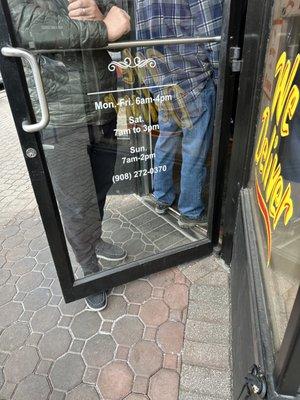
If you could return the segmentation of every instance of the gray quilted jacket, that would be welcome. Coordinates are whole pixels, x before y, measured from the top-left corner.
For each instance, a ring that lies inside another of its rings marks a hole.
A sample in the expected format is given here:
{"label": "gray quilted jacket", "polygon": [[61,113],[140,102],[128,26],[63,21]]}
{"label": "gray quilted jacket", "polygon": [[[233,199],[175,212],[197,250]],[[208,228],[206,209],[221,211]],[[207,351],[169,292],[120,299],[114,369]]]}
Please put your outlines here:
{"label": "gray quilted jacket", "polygon": [[[116,89],[116,78],[115,73],[108,70],[108,65],[111,61],[110,55],[105,51],[97,49],[107,45],[107,32],[104,22],[70,20],[68,16],[68,0],[8,0],[11,14],[19,46],[31,50],[47,50],[47,52],[40,51],[37,56],[39,61],[45,90],[50,112],[50,120],[49,127],[59,127],[89,124],[104,124],[112,120],[115,114],[113,110],[100,111],[95,109],[95,101],[103,100],[103,95],[90,96],[86,93]],[[30,68],[24,62],[25,72],[33,105],[38,120],[40,118],[37,97]],[[101,11],[105,14],[114,4],[112,0],[97,0]]]}

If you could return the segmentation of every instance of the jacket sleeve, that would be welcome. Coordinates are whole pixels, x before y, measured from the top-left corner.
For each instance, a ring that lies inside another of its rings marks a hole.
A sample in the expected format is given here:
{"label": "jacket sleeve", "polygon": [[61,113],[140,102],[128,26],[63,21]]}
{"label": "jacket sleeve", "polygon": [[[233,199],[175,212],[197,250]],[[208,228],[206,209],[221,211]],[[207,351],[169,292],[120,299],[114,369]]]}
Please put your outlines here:
{"label": "jacket sleeve", "polygon": [[38,5],[34,0],[9,0],[10,11],[17,38],[20,46],[31,49],[80,49],[97,48],[106,46],[108,41],[107,36],[107,30],[104,22],[72,20],[65,14],[61,14]]}
{"label": "jacket sleeve", "polygon": [[[118,5],[115,0],[95,0],[101,12],[105,15],[106,15],[113,6],[118,6],[116,7],[122,8],[122,7],[119,0]],[[130,33],[129,33],[127,34],[126,34],[122,37],[115,42],[122,41],[126,41],[130,39]],[[117,49],[111,49],[108,51],[113,52],[118,52],[121,50]]]}

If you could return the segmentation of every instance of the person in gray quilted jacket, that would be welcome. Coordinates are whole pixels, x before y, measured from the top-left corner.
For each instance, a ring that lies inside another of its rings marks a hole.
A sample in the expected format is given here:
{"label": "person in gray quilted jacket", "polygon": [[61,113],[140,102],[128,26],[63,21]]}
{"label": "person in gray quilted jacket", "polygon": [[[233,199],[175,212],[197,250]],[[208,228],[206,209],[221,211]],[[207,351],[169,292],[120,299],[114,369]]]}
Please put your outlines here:
{"label": "person in gray quilted jacket", "polygon": [[[116,157],[116,140],[114,132],[116,125],[116,115],[114,110],[95,110],[95,102],[102,99],[101,95],[88,95],[92,92],[110,91],[116,88],[116,74],[107,69],[111,59],[109,53],[101,49],[109,43],[117,40],[130,31],[130,17],[111,0],[43,0],[8,0],[11,16],[19,46],[36,52],[39,63],[50,114],[49,126],[42,133],[42,142],[57,201],[61,214],[66,236],[85,277],[100,270],[98,259],[117,261],[126,258],[126,252],[118,246],[108,243],[101,239],[103,210],[107,193],[112,184],[112,179]],[[36,118],[39,119],[38,100],[30,68],[25,64],[24,69]],[[100,310],[107,306],[107,292],[100,292],[85,298],[90,308]],[[93,163],[101,166],[101,170],[94,170]]]}

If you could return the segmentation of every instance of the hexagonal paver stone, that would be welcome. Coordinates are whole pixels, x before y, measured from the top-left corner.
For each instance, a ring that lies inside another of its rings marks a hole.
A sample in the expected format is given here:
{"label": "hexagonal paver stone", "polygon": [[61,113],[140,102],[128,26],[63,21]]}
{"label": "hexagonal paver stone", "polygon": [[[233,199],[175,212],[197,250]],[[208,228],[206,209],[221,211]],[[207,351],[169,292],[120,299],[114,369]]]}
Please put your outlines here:
{"label": "hexagonal paver stone", "polygon": [[51,297],[51,293],[49,289],[43,288],[38,288],[29,294],[28,294],[23,303],[26,310],[36,311],[40,309],[46,305],[49,301]]}
{"label": "hexagonal paver stone", "polygon": [[0,269],[0,285],[4,285],[9,278],[10,278],[11,274],[9,270],[7,269]]}
{"label": "hexagonal paver stone", "polygon": [[167,321],[159,327],[157,335],[157,340],[160,346],[164,352],[169,353],[180,353],[182,349],[183,344],[184,332],[184,324],[177,322]]}
{"label": "hexagonal paver stone", "polygon": [[50,378],[52,382],[54,388],[65,391],[69,391],[80,384],[82,380],[83,374],[85,369],[85,365],[80,355],[76,354],[66,354],[55,362],[50,374]]}
{"label": "hexagonal paver stone", "polygon": [[155,343],[147,341],[140,341],[133,347],[131,351],[129,360],[130,364],[134,371],[137,375],[150,376],[161,368],[162,364],[162,352]]}
{"label": "hexagonal paver stone", "polygon": [[112,334],[118,344],[124,345],[126,346],[130,346],[134,344],[139,341],[142,337],[144,327],[140,320],[137,317],[125,316],[116,321]]}
{"label": "hexagonal paver stone", "polygon": [[35,215],[31,213],[29,213],[29,210],[25,210],[27,211],[26,219],[23,218],[23,219],[20,226],[22,230],[29,230],[33,227],[40,224],[40,217],[39,215]]}
{"label": "hexagonal paver stone", "polygon": [[24,235],[26,239],[31,240],[35,238],[37,238],[43,235],[44,231],[42,224],[37,224],[37,225],[27,230],[26,230]]}
{"label": "hexagonal paver stone", "polygon": [[113,232],[111,239],[112,238],[113,243],[123,243],[131,239],[133,234],[133,233],[130,229],[126,228],[121,228]]}
{"label": "hexagonal paver stone", "polygon": [[47,306],[40,310],[35,313],[32,319],[31,324],[32,328],[34,332],[46,332],[55,326],[56,326],[61,315],[57,307]]}
{"label": "hexagonal paver stone", "polygon": [[2,229],[2,233],[4,237],[10,237],[15,235],[19,232],[20,228],[18,225],[12,225],[10,224],[3,228]]}
{"label": "hexagonal paver stone", "polygon": [[3,267],[6,263],[7,262],[5,257],[3,256],[5,255],[0,255],[0,267]]}
{"label": "hexagonal paver stone", "polygon": [[7,304],[0,308],[0,325],[1,327],[5,327],[10,325],[17,320],[22,313],[23,312],[23,308],[21,304],[12,302]]}
{"label": "hexagonal paver stone", "polygon": [[127,396],[131,392],[133,381],[133,374],[127,363],[116,361],[109,364],[109,365],[102,369],[97,383],[100,391],[104,399],[120,400]]}
{"label": "hexagonal paver stone", "polygon": [[148,394],[151,400],[174,400],[178,399],[179,375],[175,371],[164,369],[159,370],[150,380],[149,390]]}
{"label": "hexagonal paver stone", "polygon": [[42,236],[37,238],[36,238],[31,241],[29,246],[31,250],[38,251],[42,250],[48,247],[48,243],[47,239],[45,235]]}
{"label": "hexagonal paver stone", "polygon": [[15,262],[11,269],[13,274],[18,275],[22,275],[27,273],[32,270],[35,266],[37,262],[36,262],[35,258],[27,257]]}
{"label": "hexagonal paver stone", "polygon": [[28,243],[21,243],[23,244],[12,249],[9,249],[6,254],[6,258],[8,262],[12,262],[24,259],[28,254],[30,250],[27,244]]}
{"label": "hexagonal paver stone", "polygon": [[4,367],[4,373],[6,380],[14,383],[18,383],[33,372],[39,360],[39,357],[36,349],[30,346],[26,346],[18,350],[10,356]]}
{"label": "hexagonal paver stone", "polygon": [[48,383],[46,377],[41,376],[37,375],[30,375],[23,381],[18,385],[16,390],[12,398],[14,400],[47,400],[50,392],[50,388]]}
{"label": "hexagonal paver stone", "polygon": [[133,238],[126,242],[126,249],[129,255],[132,256],[136,256],[145,250],[145,246],[147,246],[140,240],[135,239],[137,238]]}
{"label": "hexagonal paver stone", "polygon": [[129,302],[136,303],[142,303],[146,300],[150,298],[152,290],[152,289],[149,283],[145,281],[140,280],[136,280],[136,281],[131,282],[126,285],[125,295]]}
{"label": "hexagonal paver stone", "polygon": [[101,315],[103,319],[114,320],[121,316],[121,315],[126,314],[127,306],[127,304],[123,297],[115,295],[113,295],[108,297],[108,306],[105,310],[101,312]]}
{"label": "hexagonal paver stone", "polygon": [[144,303],[141,307],[140,316],[143,321],[146,325],[154,326],[158,326],[164,322],[168,319],[169,311],[168,307],[166,305],[162,300],[151,299]]}
{"label": "hexagonal paver stone", "polygon": [[50,395],[49,400],[65,400],[65,393],[60,391],[54,390]]}
{"label": "hexagonal paver stone", "polygon": [[64,302],[66,301],[62,300],[59,306],[60,310],[63,315],[69,316],[73,316],[77,314],[85,309],[86,305],[85,301],[82,298],[81,300],[75,301],[71,303],[66,303]]}
{"label": "hexagonal paver stone", "polygon": [[180,284],[176,284],[169,286],[165,291],[164,298],[165,302],[169,305],[171,309],[177,309],[182,310],[187,307],[188,303],[188,290],[187,286]]}
{"label": "hexagonal paver stone", "polygon": [[99,334],[88,340],[85,347],[83,351],[83,356],[86,362],[89,367],[100,367],[104,365],[113,359],[114,353],[116,346],[116,344],[111,336],[106,334]]}
{"label": "hexagonal paver stone", "polygon": [[41,250],[36,257],[37,261],[40,263],[45,264],[52,261],[52,256],[49,248],[46,249],[42,250]]}
{"label": "hexagonal paver stone", "polygon": [[32,271],[22,276],[17,283],[17,286],[19,290],[25,292],[29,292],[40,286],[41,282],[43,281],[43,277],[41,273],[34,271]]}
{"label": "hexagonal paver stone", "polygon": [[107,218],[103,223],[103,230],[110,232],[112,232],[120,228],[121,222],[119,219],[113,218]]}
{"label": "hexagonal paver stone", "polygon": [[53,262],[52,261],[48,263],[47,263],[43,269],[43,273],[46,279],[47,278],[53,279],[57,277],[57,275],[55,267]]}
{"label": "hexagonal paver stone", "polygon": [[167,270],[151,275],[149,278],[149,279],[151,283],[154,287],[166,287],[173,283],[174,281],[174,272],[171,270]]}
{"label": "hexagonal paver stone", "polygon": [[5,381],[4,378],[3,370],[1,368],[0,371],[0,389],[1,389]]}
{"label": "hexagonal paver stone", "polygon": [[148,400],[149,398],[145,395],[134,393],[131,394],[124,399],[126,400]]}
{"label": "hexagonal paver stone", "polygon": [[76,316],[73,321],[71,327],[71,329],[76,339],[77,338],[86,339],[92,336],[99,331],[101,323],[101,319],[98,314],[98,313],[90,311],[84,311],[84,312]]}
{"label": "hexagonal paver stone", "polygon": [[54,328],[54,329],[46,333],[42,338],[39,344],[39,349],[42,357],[46,359],[50,359],[55,360],[67,352],[71,343],[72,339],[70,334],[68,330],[63,328]]}
{"label": "hexagonal paver stone", "polygon": [[14,235],[6,239],[2,244],[2,245],[4,249],[12,249],[16,247],[18,247],[18,245],[21,245],[24,241],[24,237],[20,234],[16,235]]}
{"label": "hexagonal paver stone", "polygon": [[53,295],[61,296],[62,294],[62,292],[59,280],[55,279],[51,285],[51,291]]}
{"label": "hexagonal paver stone", "polygon": [[67,394],[66,399],[67,400],[99,400],[99,397],[97,392],[94,387],[86,384],[82,384]]}
{"label": "hexagonal paver stone", "polygon": [[0,294],[0,306],[1,306],[7,303],[12,300],[12,299],[16,293],[16,289],[14,285],[10,285],[6,284],[5,286],[1,287]]}
{"label": "hexagonal paver stone", "polygon": [[17,323],[15,324],[10,326],[3,331],[0,337],[0,347],[1,351],[6,351],[11,352],[20,347],[21,347],[26,340],[30,333],[30,331],[28,325],[24,323]]}

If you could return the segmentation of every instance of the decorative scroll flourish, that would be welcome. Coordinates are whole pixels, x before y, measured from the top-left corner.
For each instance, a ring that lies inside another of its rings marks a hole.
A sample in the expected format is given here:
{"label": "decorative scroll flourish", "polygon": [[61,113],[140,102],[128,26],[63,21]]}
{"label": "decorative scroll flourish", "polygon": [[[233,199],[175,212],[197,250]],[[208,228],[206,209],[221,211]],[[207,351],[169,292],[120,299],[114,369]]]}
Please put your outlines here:
{"label": "decorative scroll flourish", "polygon": [[108,68],[111,72],[115,71],[117,66],[121,68],[121,69],[136,68],[142,68],[146,66],[147,65],[151,68],[155,68],[156,66],[156,62],[155,60],[151,58],[142,60],[139,56],[133,58],[127,57],[122,61],[113,61],[109,64]]}

